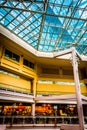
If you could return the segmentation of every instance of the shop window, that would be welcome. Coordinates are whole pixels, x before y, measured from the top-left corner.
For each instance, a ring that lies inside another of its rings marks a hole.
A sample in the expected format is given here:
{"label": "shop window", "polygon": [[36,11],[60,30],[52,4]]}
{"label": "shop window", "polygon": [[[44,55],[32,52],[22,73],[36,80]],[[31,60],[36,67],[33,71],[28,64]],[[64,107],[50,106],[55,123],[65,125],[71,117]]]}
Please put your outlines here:
{"label": "shop window", "polygon": [[15,61],[19,62],[20,56],[6,49],[5,48],[5,52],[4,55],[9,58]]}
{"label": "shop window", "polygon": [[23,65],[24,65],[30,68],[34,69],[34,64],[33,63],[28,61],[29,60],[24,59],[23,61]]}

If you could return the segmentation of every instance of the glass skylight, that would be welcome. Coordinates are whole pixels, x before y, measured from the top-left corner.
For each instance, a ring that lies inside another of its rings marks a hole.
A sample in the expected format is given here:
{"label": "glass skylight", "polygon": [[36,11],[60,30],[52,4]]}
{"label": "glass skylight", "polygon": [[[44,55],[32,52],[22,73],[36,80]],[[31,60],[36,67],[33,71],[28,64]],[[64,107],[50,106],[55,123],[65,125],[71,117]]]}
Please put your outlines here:
{"label": "glass skylight", "polygon": [[67,49],[73,46],[75,47],[77,51],[81,54],[87,55],[87,0],[30,0],[32,1],[24,0],[0,0],[0,24],[9,30],[28,44],[35,48],[36,50],[46,52],[52,52],[57,51],[57,52],[61,50]]}

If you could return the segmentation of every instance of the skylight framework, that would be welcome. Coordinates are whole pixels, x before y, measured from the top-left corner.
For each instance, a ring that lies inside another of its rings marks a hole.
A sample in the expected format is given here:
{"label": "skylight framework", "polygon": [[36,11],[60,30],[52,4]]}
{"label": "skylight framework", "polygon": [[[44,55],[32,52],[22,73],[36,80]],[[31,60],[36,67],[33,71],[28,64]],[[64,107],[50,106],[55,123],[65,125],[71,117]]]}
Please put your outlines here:
{"label": "skylight framework", "polygon": [[22,39],[23,40],[28,44],[35,48],[36,50],[46,52],[52,52],[56,51],[58,52],[61,50],[65,50],[72,47],[75,47],[77,51],[81,54],[87,55],[87,0],[29,0],[31,1],[25,0],[1,0],[0,3],[0,24]]}

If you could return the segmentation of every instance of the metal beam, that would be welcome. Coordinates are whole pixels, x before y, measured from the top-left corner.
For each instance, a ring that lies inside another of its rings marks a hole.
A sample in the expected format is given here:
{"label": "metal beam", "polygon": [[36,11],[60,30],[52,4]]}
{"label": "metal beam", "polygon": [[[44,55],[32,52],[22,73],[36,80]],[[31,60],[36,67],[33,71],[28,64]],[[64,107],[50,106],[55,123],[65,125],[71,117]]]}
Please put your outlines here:
{"label": "metal beam", "polygon": [[79,120],[80,130],[84,130],[84,120],[83,113],[82,102],[80,88],[79,76],[78,71],[78,63],[76,55],[76,52],[74,48],[72,50],[72,61],[73,69],[75,84],[76,93],[77,103],[78,117]]}
{"label": "metal beam", "polygon": [[46,96],[36,97],[35,100],[36,101],[49,100],[63,100],[76,99],[76,95],[74,94],[69,94],[67,95],[52,96]]}
{"label": "metal beam", "polygon": [[47,14],[46,15],[59,17],[62,18],[72,19],[77,20],[87,21],[86,19],[74,17],[69,16],[65,16],[58,14],[52,14],[44,12],[46,11],[35,11],[37,10],[33,11],[35,10],[24,9],[16,7],[12,7],[8,6],[0,5],[1,8],[9,8],[7,9],[17,10],[30,12],[42,14],[46,14],[45,13]]}
{"label": "metal beam", "polygon": [[44,11],[35,11],[37,10],[33,11],[35,10],[24,9],[16,7],[12,7],[8,6],[0,5],[0,8],[5,8],[15,10],[23,11],[35,13],[44,14],[46,12]]}
{"label": "metal beam", "polygon": [[54,52],[53,54],[54,58],[68,54],[72,52],[72,48],[58,52]]}
{"label": "metal beam", "polygon": [[81,96],[82,100],[87,101],[87,97],[82,95]]}

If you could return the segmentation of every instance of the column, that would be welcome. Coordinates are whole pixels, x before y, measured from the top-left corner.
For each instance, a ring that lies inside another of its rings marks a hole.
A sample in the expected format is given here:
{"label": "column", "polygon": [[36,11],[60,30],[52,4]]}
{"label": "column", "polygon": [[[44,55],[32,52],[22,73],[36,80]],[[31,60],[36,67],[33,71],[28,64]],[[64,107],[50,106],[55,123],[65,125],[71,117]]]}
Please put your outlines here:
{"label": "column", "polygon": [[[34,99],[36,96],[36,91],[37,79],[35,77],[32,82],[33,82],[32,86],[31,86],[33,91]],[[35,101],[32,105],[32,115],[34,119],[35,117]]]}
{"label": "column", "polygon": [[35,117],[35,103],[33,103],[32,106],[32,116]]}
{"label": "column", "polygon": [[84,121],[83,114],[82,101],[81,97],[80,84],[79,80],[78,67],[78,61],[75,50],[73,47],[72,52],[72,61],[73,69],[75,84],[76,94],[77,102],[77,106],[78,114],[79,122],[80,130],[84,130]]}

